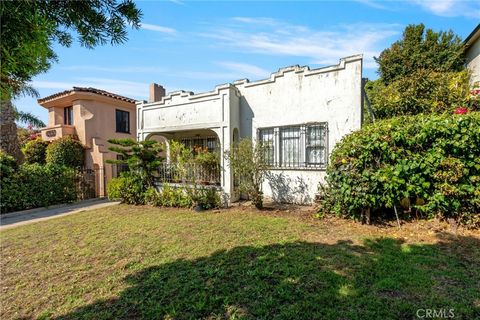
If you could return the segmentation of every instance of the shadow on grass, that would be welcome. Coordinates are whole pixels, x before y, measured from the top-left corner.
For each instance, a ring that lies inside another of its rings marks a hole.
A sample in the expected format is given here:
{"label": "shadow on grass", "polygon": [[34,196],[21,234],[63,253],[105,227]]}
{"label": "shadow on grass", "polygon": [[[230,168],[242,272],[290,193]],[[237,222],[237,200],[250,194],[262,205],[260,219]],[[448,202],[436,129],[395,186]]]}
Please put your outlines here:
{"label": "shadow on grass", "polygon": [[[452,238],[440,233],[441,241],[434,245],[408,245],[390,238],[367,240],[360,246],[345,241],[332,244],[297,242],[259,247],[238,247],[193,260],[178,260],[170,263],[144,269],[129,276],[125,280],[129,287],[115,299],[98,301],[78,309],[57,319],[83,318],[100,319],[123,318],[218,319],[416,319],[417,309],[454,310],[455,319],[474,319],[480,317],[480,270],[480,240],[473,238]],[[425,315],[423,310],[418,315]]]}

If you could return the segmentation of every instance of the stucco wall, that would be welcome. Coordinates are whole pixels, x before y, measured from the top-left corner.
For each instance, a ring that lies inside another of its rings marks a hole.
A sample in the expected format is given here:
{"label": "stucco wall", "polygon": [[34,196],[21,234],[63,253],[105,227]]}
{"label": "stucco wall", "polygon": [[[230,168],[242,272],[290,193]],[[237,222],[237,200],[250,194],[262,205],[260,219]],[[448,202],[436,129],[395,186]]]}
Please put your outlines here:
{"label": "stucco wall", "polygon": [[[229,149],[233,141],[234,131],[238,128],[239,137],[257,137],[258,128],[297,125],[302,125],[314,122],[326,122],[328,126],[328,155],[332,150],[335,144],[345,135],[361,127],[361,109],[362,55],[341,59],[338,65],[317,69],[295,66],[281,69],[271,75],[269,79],[253,82],[243,79],[230,84],[217,86],[214,91],[194,95],[190,92],[175,92],[168,95],[160,101],[151,103],[141,102],[137,103],[138,124],[138,139],[143,140],[155,133],[168,133],[200,129],[211,129],[217,133],[222,147],[222,152]],[[264,195],[283,202],[311,202],[317,192],[318,183],[324,181],[325,169],[302,169],[288,170],[283,168],[270,171],[263,186]],[[228,163],[221,157],[225,175],[222,176],[222,186],[230,186],[224,191],[231,193],[231,180],[229,182]],[[238,195],[230,194],[232,200]]]}
{"label": "stucco wall", "polygon": [[230,149],[233,137],[233,130],[239,127],[238,119],[239,98],[237,89],[232,84],[218,85],[213,91],[197,94],[191,92],[179,91],[168,94],[159,101],[150,103],[142,102],[137,103],[137,135],[139,140],[144,140],[159,135],[170,139],[185,136],[191,137],[199,133],[200,129],[207,129],[215,134],[220,142],[220,158],[222,170],[221,175],[221,184],[226,195],[230,196],[233,188],[232,176],[230,171],[228,162],[224,156],[224,151]]}
{"label": "stucco wall", "polygon": [[466,57],[467,67],[471,72],[471,77],[470,79],[472,84],[473,84],[480,81],[480,38],[477,38],[475,42],[470,46],[466,53]]}
{"label": "stucco wall", "polygon": [[[103,169],[106,183],[112,178],[114,170],[112,165],[105,162],[107,160],[112,160],[116,159],[116,154],[108,150],[111,145],[106,141],[109,139],[136,138],[136,117],[135,106],[129,103],[118,101],[107,102],[91,100],[76,100],[73,107],[75,124],[76,130],[80,140],[88,147],[87,152],[87,167]],[[116,132],[116,109],[130,112],[130,133],[124,133]],[[103,182],[99,180],[96,185],[101,185]],[[104,193],[104,190],[99,189],[100,193]]]}
{"label": "stucco wall", "polygon": [[[136,138],[136,108],[133,103],[93,94],[80,92],[60,97],[44,104],[49,111],[49,118],[48,127],[42,130],[42,134],[55,126],[59,126],[64,128],[72,126],[64,126],[64,107],[73,106],[73,125],[75,129],[70,131],[75,133],[83,144],[87,147],[86,154],[86,168],[97,169],[97,195],[105,196],[105,183],[111,179],[114,170],[112,165],[104,162],[109,159],[116,159],[116,154],[108,150],[109,144],[107,140],[111,138]],[[130,112],[130,133],[122,133],[116,132],[116,109]],[[51,139],[59,138],[59,134]]]}
{"label": "stucco wall", "polygon": [[[236,83],[241,95],[240,121],[241,125],[240,133],[241,137],[256,137],[258,129],[264,127],[298,125],[314,122],[328,122],[328,154],[330,154],[336,143],[345,135],[361,127],[361,94],[362,60],[361,56],[343,59],[338,66],[314,70],[303,67],[291,67],[280,70],[268,80],[251,83],[240,81]],[[311,202],[314,198],[319,182],[323,181],[325,174],[325,170],[303,170],[299,169],[287,170],[271,170],[263,186],[264,194],[277,200],[287,202]]]}
{"label": "stucco wall", "polygon": [[151,103],[141,103],[137,105],[137,112],[139,116],[138,123],[138,131],[139,139],[145,139],[150,133],[181,131],[199,129],[207,129],[220,128],[231,125],[230,114],[232,106],[231,101],[236,95],[236,89],[231,85],[227,85],[216,86],[215,91],[198,94],[193,94],[192,92],[178,91],[170,93],[160,101]]}

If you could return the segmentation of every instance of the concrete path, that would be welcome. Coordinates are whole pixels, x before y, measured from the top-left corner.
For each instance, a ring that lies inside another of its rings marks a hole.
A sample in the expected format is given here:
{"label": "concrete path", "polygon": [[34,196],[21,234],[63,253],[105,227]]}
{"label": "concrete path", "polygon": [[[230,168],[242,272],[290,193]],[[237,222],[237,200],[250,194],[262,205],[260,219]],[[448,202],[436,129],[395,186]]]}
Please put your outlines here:
{"label": "concrete path", "polygon": [[0,230],[2,230],[36,222],[43,221],[84,211],[96,209],[119,204],[121,202],[115,201],[111,201],[107,199],[91,199],[72,204],[66,205],[53,206],[49,208],[40,208],[16,212],[0,215]]}

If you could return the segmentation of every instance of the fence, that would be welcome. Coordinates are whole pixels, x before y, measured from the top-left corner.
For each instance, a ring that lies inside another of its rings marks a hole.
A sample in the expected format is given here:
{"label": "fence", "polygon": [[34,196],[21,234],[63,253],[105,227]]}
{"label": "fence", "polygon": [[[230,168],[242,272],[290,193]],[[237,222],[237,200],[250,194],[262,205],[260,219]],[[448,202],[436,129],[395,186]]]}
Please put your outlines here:
{"label": "fence", "polygon": [[220,185],[220,165],[204,165],[192,163],[193,164],[166,163],[162,163],[158,170],[157,182],[162,183],[177,183],[192,184],[215,185]]}
{"label": "fence", "polygon": [[96,180],[97,170],[85,168],[76,168],[75,171],[73,179],[74,179],[75,190],[77,196],[77,200],[84,200],[94,198],[96,197]]}

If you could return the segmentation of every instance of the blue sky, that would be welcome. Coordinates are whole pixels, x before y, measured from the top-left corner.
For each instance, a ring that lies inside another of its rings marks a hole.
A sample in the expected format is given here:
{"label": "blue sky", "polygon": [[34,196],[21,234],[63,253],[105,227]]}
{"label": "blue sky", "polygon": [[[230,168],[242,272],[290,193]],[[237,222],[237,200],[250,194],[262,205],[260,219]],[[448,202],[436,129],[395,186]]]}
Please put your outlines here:
{"label": "blue sky", "polygon": [[[426,26],[435,30],[446,30],[451,29],[464,39],[480,21],[480,1],[429,0],[380,1],[371,0],[343,1],[309,1],[301,2],[271,1],[262,2],[252,1],[205,1],[137,1],[138,6],[143,10],[142,29],[129,31],[129,41],[122,45],[98,47],[92,50],[83,48],[76,44],[69,48],[55,46],[59,61],[46,73],[35,77],[32,83],[42,97],[76,86],[89,86],[113,92],[137,99],[148,99],[148,84],[154,82],[164,85],[168,92],[181,89],[197,92],[212,90],[215,85],[245,78],[253,80],[266,78],[272,72],[289,65],[309,65],[313,67],[325,66],[338,63],[338,58],[359,53],[364,54],[364,77],[377,78],[373,57],[400,37],[405,25],[423,22]],[[15,103],[19,109],[32,112],[47,123],[48,117],[47,110],[38,105],[34,98],[20,98]]]}

